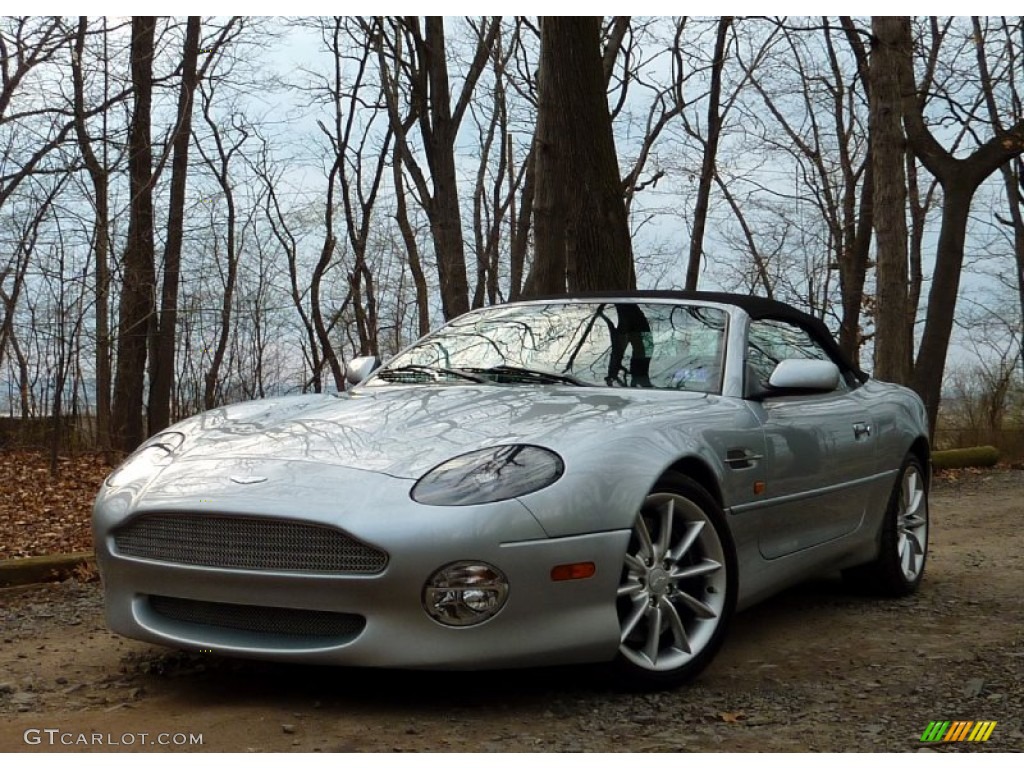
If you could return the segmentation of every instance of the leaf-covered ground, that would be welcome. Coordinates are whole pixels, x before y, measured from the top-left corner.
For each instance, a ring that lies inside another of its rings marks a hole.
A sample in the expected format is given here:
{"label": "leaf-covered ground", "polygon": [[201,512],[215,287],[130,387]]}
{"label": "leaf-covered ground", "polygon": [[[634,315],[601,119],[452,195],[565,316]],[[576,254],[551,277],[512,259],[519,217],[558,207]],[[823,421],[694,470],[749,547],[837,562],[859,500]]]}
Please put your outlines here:
{"label": "leaf-covered ground", "polygon": [[87,551],[92,549],[90,518],[93,500],[111,466],[102,456],[88,454],[59,460],[57,477],[50,476],[49,457],[45,453],[26,451],[0,451],[0,559],[5,559],[47,554]]}

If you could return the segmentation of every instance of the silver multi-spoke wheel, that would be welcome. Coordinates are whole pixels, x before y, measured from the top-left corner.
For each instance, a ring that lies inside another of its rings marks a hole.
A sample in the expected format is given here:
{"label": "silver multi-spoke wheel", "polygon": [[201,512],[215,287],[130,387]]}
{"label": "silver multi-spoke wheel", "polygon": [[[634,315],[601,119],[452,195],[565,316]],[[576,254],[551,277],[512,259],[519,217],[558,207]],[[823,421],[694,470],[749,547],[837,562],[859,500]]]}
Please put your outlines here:
{"label": "silver multi-spoke wheel", "polygon": [[884,516],[879,519],[879,550],[874,560],[845,570],[843,575],[856,586],[885,596],[900,597],[914,593],[922,578],[927,557],[929,527],[928,504],[928,477],[921,459],[913,453],[905,458],[892,490]]}
{"label": "silver multi-spoke wheel", "polygon": [[926,491],[924,479],[916,465],[911,464],[906,467],[900,486],[900,493],[898,501],[896,525],[896,542],[900,565],[904,578],[908,581],[916,581],[923,567],[927,549],[928,519]]}
{"label": "silver multi-spoke wheel", "polygon": [[671,492],[655,492],[648,496],[636,518],[625,560],[617,601],[620,624],[620,652],[622,657],[640,669],[656,673],[678,671],[694,661],[708,646],[731,606],[729,600],[730,572],[726,558],[726,546],[708,512],[688,497]]}

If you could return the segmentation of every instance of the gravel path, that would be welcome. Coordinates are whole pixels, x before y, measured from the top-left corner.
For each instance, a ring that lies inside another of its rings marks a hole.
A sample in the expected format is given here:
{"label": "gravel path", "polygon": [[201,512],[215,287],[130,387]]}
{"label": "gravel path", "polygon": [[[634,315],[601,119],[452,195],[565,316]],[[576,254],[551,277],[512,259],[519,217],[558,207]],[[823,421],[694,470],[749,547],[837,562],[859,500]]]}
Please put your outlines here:
{"label": "gravel path", "polygon": [[[445,674],[295,667],[185,654],[118,638],[104,629],[99,585],[67,583],[0,590],[0,751],[107,750],[336,751],[1018,751],[1024,748],[1024,567],[1018,524],[1024,509],[1024,471],[1005,470],[937,482],[932,501],[933,547],[921,592],[909,598],[884,602],[858,595],[831,577],[796,588],[738,616],[722,654],[696,683],[670,692],[637,695],[614,692],[593,668],[519,671],[512,673]],[[931,720],[993,720],[999,722],[987,743],[924,744],[919,736]],[[124,734],[202,734],[201,747],[128,744]],[[25,730],[60,729],[57,744],[25,744]],[[113,743],[85,745],[95,732]]]}

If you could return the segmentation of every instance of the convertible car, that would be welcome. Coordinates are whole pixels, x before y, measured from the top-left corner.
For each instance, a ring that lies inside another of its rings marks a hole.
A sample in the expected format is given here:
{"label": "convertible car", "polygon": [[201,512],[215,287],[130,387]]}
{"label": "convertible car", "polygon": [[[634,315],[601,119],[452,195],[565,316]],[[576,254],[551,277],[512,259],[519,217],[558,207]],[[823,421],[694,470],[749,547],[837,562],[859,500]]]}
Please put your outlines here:
{"label": "convertible car", "polygon": [[276,398],[227,406],[192,417],[151,438],[106,479],[94,506],[94,535],[110,627],[122,635],[180,648],[293,662],[408,668],[466,669],[604,662],[625,685],[652,687],[673,686],[701,671],[719,650],[733,613],[813,574],[837,570],[878,593],[900,597],[918,588],[926,561],[930,459],[925,409],[912,391],[871,379],[846,361],[822,322],[779,302],[754,297],[693,292],[631,292],[531,300],[476,310],[454,320],[381,365],[373,358],[356,359],[347,367],[348,392]]}

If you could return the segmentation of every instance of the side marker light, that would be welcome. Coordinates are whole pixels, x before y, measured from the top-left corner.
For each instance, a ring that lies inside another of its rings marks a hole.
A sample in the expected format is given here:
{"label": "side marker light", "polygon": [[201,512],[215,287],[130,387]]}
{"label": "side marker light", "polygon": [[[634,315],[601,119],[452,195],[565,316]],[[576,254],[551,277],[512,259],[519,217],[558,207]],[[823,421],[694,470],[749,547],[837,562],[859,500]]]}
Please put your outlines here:
{"label": "side marker light", "polygon": [[552,581],[563,581],[585,579],[592,577],[596,571],[596,565],[592,562],[584,562],[580,563],[565,564],[552,567],[551,576]]}

